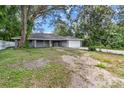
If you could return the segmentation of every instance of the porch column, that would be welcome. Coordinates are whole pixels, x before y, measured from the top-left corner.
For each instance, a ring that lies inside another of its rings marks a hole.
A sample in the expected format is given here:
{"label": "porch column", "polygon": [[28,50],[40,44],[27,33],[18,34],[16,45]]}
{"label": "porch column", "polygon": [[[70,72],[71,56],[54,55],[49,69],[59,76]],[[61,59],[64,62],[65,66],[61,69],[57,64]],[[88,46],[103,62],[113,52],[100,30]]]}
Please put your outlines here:
{"label": "porch column", "polygon": [[52,43],[50,39],[49,42],[49,46],[52,47]]}
{"label": "porch column", "polygon": [[37,47],[36,40],[34,40],[34,48],[36,48]]}

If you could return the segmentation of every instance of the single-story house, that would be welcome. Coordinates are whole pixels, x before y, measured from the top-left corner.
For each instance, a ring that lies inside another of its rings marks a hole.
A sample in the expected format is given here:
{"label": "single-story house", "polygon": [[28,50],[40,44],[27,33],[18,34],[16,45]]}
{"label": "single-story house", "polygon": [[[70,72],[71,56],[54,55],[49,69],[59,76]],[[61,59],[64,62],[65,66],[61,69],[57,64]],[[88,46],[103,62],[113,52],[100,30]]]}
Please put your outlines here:
{"label": "single-story house", "polygon": [[[77,48],[81,47],[81,39],[76,38],[71,36],[64,36],[66,37],[62,36],[59,36],[54,34],[40,33],[34,33],[30,35],[28,39],[29,41],[29,45],[31,48],[35,48],[50,47],[64,47]],[[15,40],[15,47],[18,47],[19,42],[20,38],[21,37],[15,37],[11,39]]]}

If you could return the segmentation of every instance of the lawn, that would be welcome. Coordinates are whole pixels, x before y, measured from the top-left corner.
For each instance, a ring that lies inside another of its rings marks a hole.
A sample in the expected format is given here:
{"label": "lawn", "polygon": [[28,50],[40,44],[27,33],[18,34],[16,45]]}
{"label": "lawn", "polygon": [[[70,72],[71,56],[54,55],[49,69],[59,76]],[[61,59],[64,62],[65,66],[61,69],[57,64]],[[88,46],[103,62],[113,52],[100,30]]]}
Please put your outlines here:
{"label": "lawn", "polygon": [[[59,59],[58,57],[62,54],[58,52],[54,50],[56,49],[46,48],[48,49],[8,49],[1,51],[0,52],[0,87],[67,87],[69,83],[70,78],[69,71],[65,68],[63,64],[60,64]],[[41,68],[37,68],[29,69],[26,68],[21,64],[27,61],[32,61],[38,59],[41,58],[49,59],[50,61],[50,62]]]}
{"label": "lawn", "polygon": [[[93,52],[85,51],[77,49],[70,49],[66,48],[64,49],[48,48],[44,48],[40,49],[8,49],[0,51],[0,87],[43,87],[69,87],[69,86],[71,82],[71,72],[67,67],[66,69],[66,64],[63,62],[61,57],[62,55],[66,55],[79,56],[88,55],[91,57],[100,61],[104,64],[104,63],[108,65],[106,67],[103,65],[98,65],[98,67],[102,67],[102,69],[104,69],[110,72],[114,75],[121,78],[124,78],[124,56],[120,55],[116,55],[98,52]],[[39,62],[38,60],[40,60],[40,64]]]}

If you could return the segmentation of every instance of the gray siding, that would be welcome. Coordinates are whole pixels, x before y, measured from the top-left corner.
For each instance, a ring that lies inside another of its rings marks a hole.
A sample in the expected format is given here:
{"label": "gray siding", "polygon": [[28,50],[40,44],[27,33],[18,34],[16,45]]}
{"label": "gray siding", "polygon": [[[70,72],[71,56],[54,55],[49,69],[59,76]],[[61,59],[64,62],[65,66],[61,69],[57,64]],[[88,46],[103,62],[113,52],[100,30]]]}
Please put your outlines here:
{"label": "gray siding", "polygon": [[62,47],[68,47],[68,41],[62,41]]}
{"label": "gray siding", "polygon": [[49,41],[37,40],[36,43],[36,47],[39,48],[45,47],[49,47]]}
{"label": "gray siding", "polygon": [[[30,40],[29,43],[29,47],[32,48],[37,48],[50,47],[50,41],[51,41],[51,47],[68,47],[77,48],[81,47],[81,42],[76,40],[77,41],[73,40],[68,40],[70,41],[62,40],[61,41],[59,40]],[[14,45],[18,46],[18,41],[15,40],[15,41],[16,44]]]}

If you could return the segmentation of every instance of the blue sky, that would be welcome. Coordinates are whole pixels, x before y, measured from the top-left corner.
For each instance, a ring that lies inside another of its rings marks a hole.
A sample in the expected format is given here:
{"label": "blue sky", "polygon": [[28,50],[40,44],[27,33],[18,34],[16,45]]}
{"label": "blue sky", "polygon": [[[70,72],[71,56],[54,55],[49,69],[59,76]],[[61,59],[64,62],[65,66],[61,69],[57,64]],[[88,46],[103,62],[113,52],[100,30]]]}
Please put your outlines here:
{"label": "blue sky", "polygon": [[36,19],[34,23],[35,23],[35,31],[33,32],[45,32],[49,33],[54,31],[54,27],[52,26],[50,26],[50,19],[48,17],[44,23],[41,17],[40,17]]}
{"label": "blue sky", "polygon": [[[35,27],[34,25],[35,29],[34,32],[41,32],[50,33],[54,31],[54,27],[55,26],[51,25],[51,23],[53,19],[52,20],[53,17],[52,16],[48,16],[45,21],[41,19],[43,18],[41,17],[37,18],[34,23],[35,23]],[[72,13],[71,15],[73,20],[74,19],[75,19],[77,15],[77,11],[78,12],[76,8]],[[66,20],[65,17],[65,15],[61,12],[59,12],[60,17],[64,20]],[[115,10],[117,7],[118,6],[113,6],[111,7]]]}

